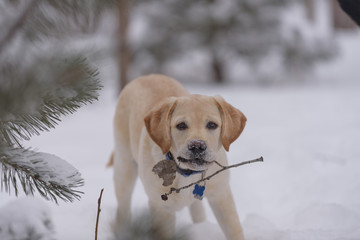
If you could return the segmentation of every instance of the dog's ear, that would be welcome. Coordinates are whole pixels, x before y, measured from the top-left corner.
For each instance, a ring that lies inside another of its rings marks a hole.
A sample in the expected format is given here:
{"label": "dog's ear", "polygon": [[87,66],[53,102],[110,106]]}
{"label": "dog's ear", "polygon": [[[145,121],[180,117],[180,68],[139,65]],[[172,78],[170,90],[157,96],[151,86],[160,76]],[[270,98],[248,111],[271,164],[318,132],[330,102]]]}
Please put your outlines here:
{"label": "dog's ear", "polygon": [[240,135],[244,128],[247,120],[244,114],[239,110],[234,107],[228,103],[220,96],[219,96],[214,97],[214,98],[220,112],[222,121],[221,134],[221,136],[222,144],[226,151],[229,151],[230,144],[236,140]]}
{"label": "dog's ear", "polygon": [[149,134],[152,139],[161,149],[165,155],[170,149],[171,145],[171,129],[170,122],[171,116],[175,108],[177,103],[176,98],[169,98],[167,101],[163,102],[156,106],[146,115],[144,119],[146,128]]}

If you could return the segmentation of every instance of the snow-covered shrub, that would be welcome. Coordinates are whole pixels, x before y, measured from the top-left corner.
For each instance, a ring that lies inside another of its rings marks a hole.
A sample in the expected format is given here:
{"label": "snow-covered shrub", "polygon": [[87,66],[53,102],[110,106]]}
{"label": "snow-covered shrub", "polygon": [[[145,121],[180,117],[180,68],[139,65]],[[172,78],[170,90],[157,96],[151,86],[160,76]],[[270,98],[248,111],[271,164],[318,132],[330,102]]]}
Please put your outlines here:
{"label": "snow-covered shrub", "polygon": [[13,201],[4,206],[0,210],[0,240],[54,240],[54,228],[49,209],[47,207],[42,201],[32,198],[21,198]]}

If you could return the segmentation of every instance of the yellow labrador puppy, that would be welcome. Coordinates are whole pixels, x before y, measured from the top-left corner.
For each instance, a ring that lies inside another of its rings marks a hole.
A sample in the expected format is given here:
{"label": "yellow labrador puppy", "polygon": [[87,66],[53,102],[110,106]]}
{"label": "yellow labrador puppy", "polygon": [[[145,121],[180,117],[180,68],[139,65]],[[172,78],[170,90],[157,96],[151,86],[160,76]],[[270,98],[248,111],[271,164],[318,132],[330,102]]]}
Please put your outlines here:
{"label": "yellow labrador puppy", "polygon": [[[189,188],[172,194],[165,201],[160,196],[169,191],[171,187],[179,187],[187,185],[211,174],[220,169],[214,162],[215,160],[223,165],[227,165],[225,150],[228,151],[230,144],[238,138],[246,124],[246,117],[237,109],[225,102],[223,98],[189,94],[177,81],[162,75],[149,75],[134,80],[124,88],[120,95],[116,109],[114,122],[115,147],[109,164],[114,166],[114,179],[116,195],[118,203],[116,229],[126,228],[130,221],[130,202],[135,181],[138,175],[148,196],[148,201],[153,223],[158,231],[165,239],[173,234],[175,230],[175,212],[185,207],[189,207],[193,222],[197,223],[205,220],[205,213],[201,198],[206,197],[227,239],[239,240],[244,238],[231,191],[229,185],[229,175],[228,171],[222,173],[207,181],[205,186],[195,186],[200,189]],[[155,165],[166,158],[176,164],[176,178],[165,186],[162,179],[151,170]]]}

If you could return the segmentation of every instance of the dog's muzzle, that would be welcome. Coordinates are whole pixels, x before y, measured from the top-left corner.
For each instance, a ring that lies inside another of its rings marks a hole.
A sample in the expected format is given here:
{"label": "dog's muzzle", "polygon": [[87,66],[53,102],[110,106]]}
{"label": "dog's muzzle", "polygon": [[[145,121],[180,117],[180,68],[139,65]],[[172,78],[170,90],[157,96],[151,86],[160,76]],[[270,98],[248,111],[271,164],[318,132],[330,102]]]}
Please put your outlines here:
{"label": "dog's muzzle", "polygon": [[193,159],[203,159],[205,155],[207,147],[206,143],[202,140],[191,140],[188,145],[188,149],[190,154],[190,158]]}
{"label": "dog's muzzle", "polygon": [[[204,170],[204,167],[212,163],[201,159],[194,159],[196,160],[187,159],[180,157],[176,157],[179,163],[178,165],[176,162],[177,172],[186,177],[187,177],[194,174],[202,173],[207,170],[207,166]],[[175,160],[171,152],[168,152],[166,155],[166,159],[170,161],[175,161]],[[179,167],[180,163],[184,163],[192,168],[194,168],[193,169],[185,168],[184,168],[180,166]],[[195,169],[198,169],[196,170],[192,170]]]}

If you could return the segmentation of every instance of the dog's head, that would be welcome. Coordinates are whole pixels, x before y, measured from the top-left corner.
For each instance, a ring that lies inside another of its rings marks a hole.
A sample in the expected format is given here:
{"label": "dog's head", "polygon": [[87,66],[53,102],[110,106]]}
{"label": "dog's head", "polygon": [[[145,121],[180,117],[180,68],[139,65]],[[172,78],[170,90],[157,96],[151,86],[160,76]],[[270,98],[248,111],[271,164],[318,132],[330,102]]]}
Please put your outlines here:
{"label": "dog's head", "polygon": [[228,152],[230,144],[237,139],[245,127],[246,119],[243,113],[229,104],[221,96],[212,97],[197,95],[189,95],[181,97],[172,97],[167,99],[163,102],[151,109],[145,118],[145,125],[149,134],[152,139],[161,149],[164,154],[171,151],[176,158],[180,157],[181,164],[185,164],[187,168],[195,170],[204,170],[208,168],[208,165],[216,159],[217,152],[223,147]]}

